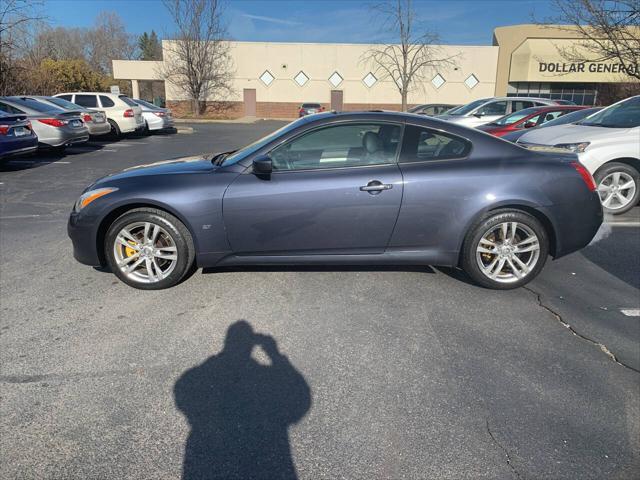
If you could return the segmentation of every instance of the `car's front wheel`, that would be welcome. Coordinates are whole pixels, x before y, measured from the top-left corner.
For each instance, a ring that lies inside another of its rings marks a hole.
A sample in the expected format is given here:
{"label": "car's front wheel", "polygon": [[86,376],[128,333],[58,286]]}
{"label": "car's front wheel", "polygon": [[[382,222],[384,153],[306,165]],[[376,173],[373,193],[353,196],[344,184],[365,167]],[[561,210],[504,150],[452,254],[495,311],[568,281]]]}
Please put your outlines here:
{"label": "car's front wheel", "polygon": [[105,239],[105,256],[112,272],[125,283],[136,288],[150,290],[167,288],[178,284],[193,267],[195,255],[195,251],[192,238],[187,228],[175,217],[161,210],[146,208],[141,208],[128,211],[115,220],[108,229]]}
{"label": "car's front wheel", "polygon": [[616,215],[627,212],[637,204],[640,197],[640,174],[636,169],[629,165],[622,163],[612,162],[605,165],[597,171],[594,177],[596,181],[598,193],[605,213]]}
{"label": "car's front wheel", "polygon": [[548,253],[548,236],[543,225],[534,217],[518,210],[501,210],[492,212],[476,224],[468,233],[463,246],[462,266],[466,273],[477,283],[485,287],[495,289],[510,289],[523,286],[537,276],[544,266]]}

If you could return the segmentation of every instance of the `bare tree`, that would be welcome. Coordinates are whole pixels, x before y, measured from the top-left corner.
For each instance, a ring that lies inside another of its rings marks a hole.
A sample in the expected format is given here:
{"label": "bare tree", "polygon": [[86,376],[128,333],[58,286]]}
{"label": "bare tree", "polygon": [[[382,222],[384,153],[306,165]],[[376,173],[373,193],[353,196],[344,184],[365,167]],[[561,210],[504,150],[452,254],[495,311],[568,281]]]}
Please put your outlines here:
{"label": "bare tree", "polygon": [[578,42],[576,46],[559,49],[562,56],[569,61],[577,63],[615,61],[622,66],[622,73],[626,73],[629,77],[640,80],[640,0],[554,0],[554,8],[559,14],[542,22],[557,28],[577,33],[584,41]]}
{"label": "bare tree", "polygon": [[385,32],[393,37],[397,43],[388,43],[377,45],[366,52],[360,60],[364,63],[371,64],[375,70],[374,75],[378,74],[381,79],[389,78],[393,80],[401,96],[402,111],[406,111],[408,94],[421,83],[428,80],[427,75],[437,70],[454,66],[457,55],[447,55],[439,45],[439,37],[436,32],[424,29],[418,30],[416,23],[416,14],[412,7],[412,0],[390,0],[373,7],[374,11],[382,18],[382,27]]}
{"label": "bare tree", "polygon": [[124,23],[118,14],[114,12],[101,12],[97,17],[94,27],[90,29],[87,35],[88,55],[88,61],[93,68],[104,74],[112,74],[112,60],[117,59],[132,59],[135,57],[136,41],[135,37],[127,32]]}
{"label": "bare tree", "polygon": [[192,103],[192,112],[196,115],[200,115],[207,99],[221,97],[231,91],[232,63],[229,52],[230,46],[226,36],[226,30],[222,20],[222,8],[220,0],[163,0],[173,19],[176,28],[171,41],[165,43],[164,74],[166,80],[187,93]]}
{"label": "bare tree", "polygon": [[21,50],[28,45],[28,41],[33,25],[44,18],[40,11],[42,1],[22,0],[0,0],[0,95],[10,94],[20,83],[20,74],[24,69],[18,57]]}

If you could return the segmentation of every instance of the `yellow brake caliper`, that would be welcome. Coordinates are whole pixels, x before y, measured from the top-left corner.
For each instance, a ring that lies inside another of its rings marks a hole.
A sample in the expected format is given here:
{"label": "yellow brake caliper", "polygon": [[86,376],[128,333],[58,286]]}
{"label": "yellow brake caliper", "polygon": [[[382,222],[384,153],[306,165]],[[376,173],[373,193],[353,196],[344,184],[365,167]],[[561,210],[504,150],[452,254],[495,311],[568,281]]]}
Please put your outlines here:
{"label": "yellow brake caliper", "polygon": [[[129,257],[133,256],[136,252],[137,251],[133,248],[126,246],[125,249],[125,253],[127,257]],[[127,240],[127,242],[131,245],[137,245],[136,243],[130,240]]]}

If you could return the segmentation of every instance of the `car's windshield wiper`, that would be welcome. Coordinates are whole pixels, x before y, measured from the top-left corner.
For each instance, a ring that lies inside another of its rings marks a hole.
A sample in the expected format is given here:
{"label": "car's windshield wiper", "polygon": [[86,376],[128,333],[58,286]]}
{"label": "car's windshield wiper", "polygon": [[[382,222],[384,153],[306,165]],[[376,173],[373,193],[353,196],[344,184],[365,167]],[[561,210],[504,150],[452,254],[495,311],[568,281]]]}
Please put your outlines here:
{"label": "car's windshield wiper", "polygon": [[222,164],[227,157],[231,154],[235,152],[235,150],[234,150],[215,155],[211,160],[214,165],[218,166]]}

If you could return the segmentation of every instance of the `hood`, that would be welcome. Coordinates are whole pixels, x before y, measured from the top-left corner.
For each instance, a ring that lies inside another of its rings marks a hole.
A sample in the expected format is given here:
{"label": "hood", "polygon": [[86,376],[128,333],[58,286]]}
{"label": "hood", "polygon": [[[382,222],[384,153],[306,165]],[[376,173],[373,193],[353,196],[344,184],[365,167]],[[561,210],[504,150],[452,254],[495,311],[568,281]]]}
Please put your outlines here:
{"label": "hood", "polygon": [[522,143],[529,143],[541,145],[554,145],[568,143],[576,143],[588,141],[593,141],[602,138],[610,138],[615,135],[622,133],[626,133],[629,129],[610,128],[593,126],[586,126],[575,124],[568,124],[536,129],[525,134],[518,141]]}
{"label": "hood", "polygon": [[102,178],[95,183],[97,184],[106,181],[117,180],[141,176],[169,175],[207,173],[217,169],[210,160],[216,155],[212,154],[203,154],[194,156],[177,158],[128,168],[119,173],[112,174]]}

